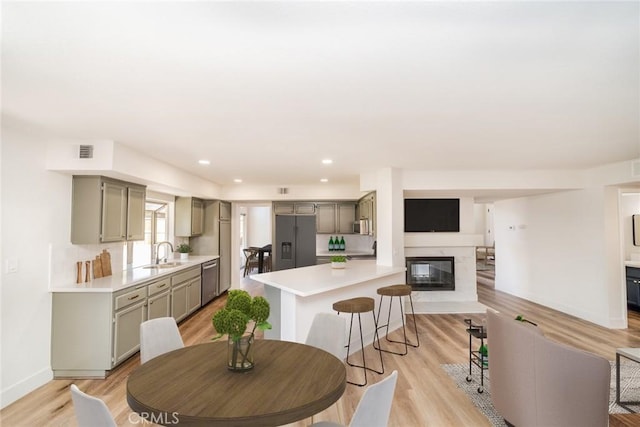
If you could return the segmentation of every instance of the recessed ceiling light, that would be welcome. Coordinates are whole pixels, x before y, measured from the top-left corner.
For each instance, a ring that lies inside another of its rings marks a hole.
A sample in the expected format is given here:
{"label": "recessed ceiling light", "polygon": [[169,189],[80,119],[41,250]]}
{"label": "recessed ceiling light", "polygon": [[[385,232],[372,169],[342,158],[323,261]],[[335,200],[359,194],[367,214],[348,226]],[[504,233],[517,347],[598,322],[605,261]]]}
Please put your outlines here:
{"label": "recessed ceiling light", "polygon": [[323,159],[322,162],[324,164],[331,164],[334,162],[330,159]]}
{"label": "recessed ceiling light", "polygon": [[320,179],[320,183],[321,182],[325,183],[329,181],[328,180],[327,178],[324,178]]}
{"label": "recessed ceiling light", "polygon": [[237,178],[233,180],[235,183],[242,183],[242,179]]}
{"label": "recessed ceiling light", "polygon": [[202,159],[198,161],[199,164],[204,165],[209,165],[210,163],[210,161],[205,159]]}

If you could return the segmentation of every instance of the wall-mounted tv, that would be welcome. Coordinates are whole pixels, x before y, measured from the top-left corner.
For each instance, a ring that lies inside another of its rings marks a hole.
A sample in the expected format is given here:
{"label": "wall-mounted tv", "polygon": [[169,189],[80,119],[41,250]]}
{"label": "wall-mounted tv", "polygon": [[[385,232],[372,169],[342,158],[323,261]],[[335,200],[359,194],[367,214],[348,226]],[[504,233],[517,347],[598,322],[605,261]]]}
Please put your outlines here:
{"label": "wall-mounted tv", "polygon": [[404,232],[460,232],[460,203],[459,199],[404,199]]}

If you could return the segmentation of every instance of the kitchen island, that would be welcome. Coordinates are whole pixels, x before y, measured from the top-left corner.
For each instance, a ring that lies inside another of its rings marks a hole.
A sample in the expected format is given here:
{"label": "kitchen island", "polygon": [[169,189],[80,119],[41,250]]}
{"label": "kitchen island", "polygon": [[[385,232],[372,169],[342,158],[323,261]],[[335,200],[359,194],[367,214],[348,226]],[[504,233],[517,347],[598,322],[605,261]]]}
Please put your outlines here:
{"label": "kitchen island", "polygon": [[[321,312],[333,312],[332,306],[335,301],[356,297],[373,297],[376,301],[376,310],[378,302],[377,288],[395,284],[404,284],[406,267],[378,266],[374,260],[354,260],[348,261],[345,269],[333,269],[330,264],[325,264],[253,275],[252,279],[264,284],[265,295],[271,306],[269,321],[273,329],[265,331],[265,338],[276,339],[298,342],[304,342],[315,314]],[[374,329],[372,317],[367,314],[362,316],[364,338],[366,343],[372,342]],[[399,317],[396,323],[392,321],[391,330],[401,326]],[[355,351],[359,351],[359,344],[352,347]]]}

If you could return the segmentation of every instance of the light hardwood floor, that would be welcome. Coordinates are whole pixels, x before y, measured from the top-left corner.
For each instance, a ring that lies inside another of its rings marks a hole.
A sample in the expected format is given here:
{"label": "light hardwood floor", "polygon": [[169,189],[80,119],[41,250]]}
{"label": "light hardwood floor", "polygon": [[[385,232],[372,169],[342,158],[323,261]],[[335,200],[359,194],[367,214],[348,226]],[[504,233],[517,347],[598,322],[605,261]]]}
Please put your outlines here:
{"label": "light hardwood floor", "polygon": [[[398,369],[399,375],[389,426],[489,426],[489,422],[473,405],[465,395],[440,368],[441,364],[468,363],[468,338],[463,320],[468,317],[480,322],[483,315],[450,314],[446,315],[417,315],[421,344],[418,349],[410,349],[408,356],[384,355],[386,373]],[[54,380],[0,411],[0,425],[5,426],[76,426],[68,386],[73,382],[81,389],[104,400],[109,407],[118,425],[128,426],[141,425],[140,419],[129,408],[126,402],[126,380],[131,371],[139,365],[139,356],[134,356],[117,368],[104,380]],[[484,276],[478,288],[479,300],[488,306],[511,315],[521,314],[537,323],[550,338],[600,355],[614,361],[616,347],[640,347],[640,314],[630,314],[628,330],[610,330],[495,290]],[[210,320],[214,312],[225,303],[222,296],[179,325],[186,346],[206,342],[214,335]],[[365,388],[348,385],[346,392],[337,403],[314,417],[314,421],[329,420],[348,424]],[[247,279],[247,288],[253,295],[261,292],[260,285]],[[378,363],[369,346],[365,351],[372,356],[368,363]],[[355,368],[348,368],[348,375],[356,378],[359,373]],[[378,382],[383,376],[373,374],[369,383]],[[310,420],[294,423],[295,427],[308,425]],[[247,399],[252,398],[248,389]]]}

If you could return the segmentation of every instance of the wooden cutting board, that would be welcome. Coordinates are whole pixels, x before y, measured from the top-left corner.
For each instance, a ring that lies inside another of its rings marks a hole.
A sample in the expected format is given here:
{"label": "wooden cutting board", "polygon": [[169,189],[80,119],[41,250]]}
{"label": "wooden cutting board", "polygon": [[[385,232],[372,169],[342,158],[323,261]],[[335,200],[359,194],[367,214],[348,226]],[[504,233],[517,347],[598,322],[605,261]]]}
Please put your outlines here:
{"label": "wooden cutting board", "polygon": [[102,276],[105,277],[112,275],[111,262],[111,257],[109,252],[105,249],[104,248],[102,252],[100,255],[102,272]]}
{"label": "wooden cutting board", "polygon": [[102,276],[102,265],[100,255],[97,255],[95,259],[94,261],[93,259],[93,274],[94,278],[101,278]]}

